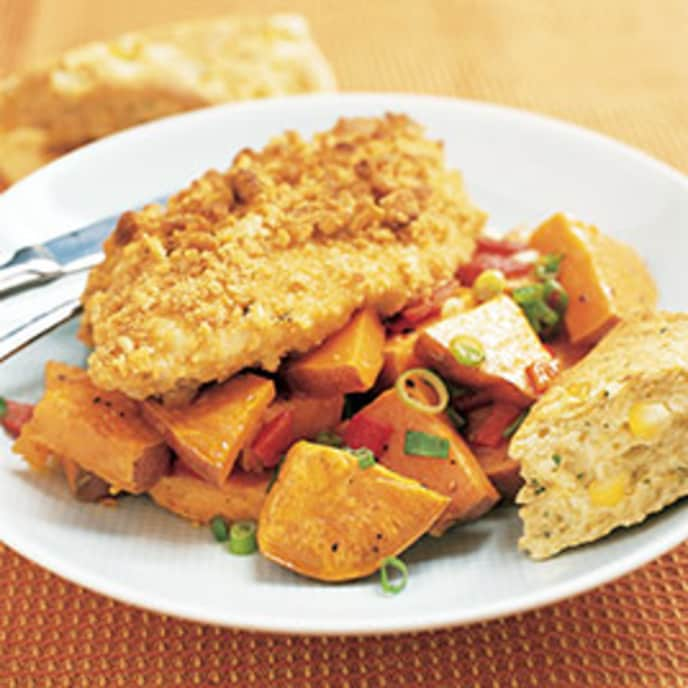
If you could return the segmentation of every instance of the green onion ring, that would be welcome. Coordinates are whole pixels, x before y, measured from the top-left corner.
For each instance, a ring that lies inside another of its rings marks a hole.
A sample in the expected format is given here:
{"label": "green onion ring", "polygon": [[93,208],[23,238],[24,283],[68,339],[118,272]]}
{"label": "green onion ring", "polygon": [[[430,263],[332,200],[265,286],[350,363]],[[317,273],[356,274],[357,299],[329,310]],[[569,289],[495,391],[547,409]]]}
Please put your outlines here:
{"label": "green onion ring", "polygon": [[[408,569],[405,563],[400,559],[396,557],[388,557],[383,560],[380,570],[381,584],[384,593],[397,595],[405,588],[408,581]],[[401,581],[395,584],[391,583],[389,579],[388,567],[392,568],[399,572],[402,577]]]}
{"label": "green onion ring", "polygon": [[457,361],[462,365],[470,367],[478,367],[485,359],[485,352],[481,343],[473,337],[466,335],[456,335],[449,343],[449,349]]}
{"label": "green onion ring", "polygon": [[[442,412],[446,407],[449,401],[449,394],[446,386],[440,377],[429,369],[423,368],[413,368],[402,373],[396,381],[395,388],[403,403],[413,409],[424,413],[435,414]],[[407,383],[414,377],[420,378],[423,383],[432,388],[437,398],[436,404],[429,404],[412,397],[409,393],[406,387]]]}
{"label": "green onion ring", "polygon": [[229,549],[232,554],[245,555],[254,553],[257,549],[256,534],[256,524],[251,521],[237,521],[231,525],[229,536]]}
{"label": "green onion ring", "polygon": [[215,516],[210,522],[211,531],[216,541],[221,542],[226,542],[229,536],[227,525],[223,517],[219,516]]}

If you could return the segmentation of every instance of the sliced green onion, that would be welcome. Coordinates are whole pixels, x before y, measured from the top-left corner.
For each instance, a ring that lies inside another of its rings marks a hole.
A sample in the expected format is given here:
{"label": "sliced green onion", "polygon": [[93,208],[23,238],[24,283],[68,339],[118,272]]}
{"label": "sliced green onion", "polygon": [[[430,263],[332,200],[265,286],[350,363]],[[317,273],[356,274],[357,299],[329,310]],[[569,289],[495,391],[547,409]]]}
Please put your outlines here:
{"label": "sliced green onion", "polygon": [[[380,570],[381,585],[384,592],[388,594],[398,594],[406,587],[408,580],[408,569],[405,563],[400,559],[396,557],[388,557],[383,560]],[[395,569],[401,576],[401,580],[396,583],[390,582],[388,568]]]}
{"label": "sliced green onion", "polygon": [[0,397],[0,420],[2,417],[3,419],[6,414],[7,410],[7,405],[5,399],[2,397]]}
{"label": "sliced green onion", "polygon": [[507,285],[507,281],[503,271],[496,269],[487,269],[480,273],[473,284],[473,291],[476,298],[480,301],[486,301],[504,292]]}
{"label": "sliced green onion", "polygon": [[560,315],[566,312],[568,306],[569,300],[568,294],[561,284],[555,279],[552,278],[545,281],[543,285],[545,301],[557,311]]}
{"label": "sliced green onion", "polygon": [[216,541],[221,542],[227,541],[229,534],[226,522],[221,516],[216,516],[210,521],[210,525],[212,533]]}
{"label": "sliced green onion", "polygon": [[344,443],[342,437],[336,433],[328,430],[324,430],[317,433],[315,440],[316,443],[334,447],[342,447]]}
{"label": "sliced green onion", "polygon": [[512,293],[512,297],[517,304],[524,306],[542,301],[544,297],[544,289],[542,284],[530,284],[514,289]]}
{"label": "sliced green onion", "polygon": [[466,335],[458,335],[451,340],[449,344],[449,349],[459,363],[462,365],[470,367],[478,367],[485,359],[485,352],[481,343],[473,337]]}
{"label": "sliced green onion", "polygon": [[538,278],[542,280],[545,280],[558,274],[563,255],[557,254],[548,254],[539,258],[535,267],[535,273]]}
{"label": "sliced green onion", "polygon": [[448,458],[450,444],[448,439],[420,431],[408,430],[405,435],[404,452],[408,455],[420,456],[443,459]]}
{"label": "sliced green onion", "polygon": [[456,430],[460,430],[466,426],[467,420],[455,409],[452,406],[448,407],[446,412],[449,419],[452,423]]}
{"label": "sliced green onion", "polygon": [[[437,374],[426,368],[414,368],[406,371],[400,375],[395,384],[395,388],[403,403],[415,410],[430,414],[436,414],[444,411],[449,401],[449,394],[446,386],[442,380]],[[415,380],[417,380],[433,390],[437,400],[434,404],[428,403],[421,399],[412,396],[409,392],[409,388],[414,386]]]}
{"label": "sliced green onion", "polygon": [[509,425],[505,429],[503,432],[502,437],[506,439],[510,439],[516,432],[522,424],[526,417],[529,411],[524,411]]}
{"label": "sliced green onion", "polygon": [[256,526],[254,522],[250,521],[239,521],[232,524],[229,534],[229,550],[234,554],[243,555],[252,554],[257,550],[256,533]]}
{"label": "sliced green onion", "polygon": [[544,331],[552,330],[555,326],[559,324],[560,315],[541,300],[535,302],[526,304],[522,306],[523,311],[536,333],[540,334]]}
{"label": "sliced green onion", "polygon": [[348,450],[358,459],[359,466],[361,469],[365,469],[375,465],[376,461],[375,457],[372,451],[366,447],[360,447],[360,448]]}

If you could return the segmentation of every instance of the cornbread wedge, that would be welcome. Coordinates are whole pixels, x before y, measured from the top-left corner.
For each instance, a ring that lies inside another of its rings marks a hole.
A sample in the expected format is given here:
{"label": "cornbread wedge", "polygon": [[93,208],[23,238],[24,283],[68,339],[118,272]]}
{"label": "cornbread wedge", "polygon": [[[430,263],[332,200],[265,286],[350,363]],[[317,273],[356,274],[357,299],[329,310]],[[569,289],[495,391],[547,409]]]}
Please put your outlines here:
{"label": "cornbread wedge", "polygon": [[[77,146],[130,126],[171,114],[222,102],[335,89],[335,80],[331,69],[311,37],[305,19],[299,15],[275,15],[267,17],[229,16],[156,28],[124,35],[107,42],[95,42],[69,51],[60,58],[0,81],[0,152],[0,176],[10,183],[52,158]],[[27,145],[16,147],[18,135]]]}
{"label": "cornbread wedge", "polygon": [[226,173],[210,172],[171,199],[166,209],[155,206],[123,215],[105,246],[106,260],[91,272],[83,300],[82,338],[94,346],[88,369],[95,384],[105,389],[116,389],[138,400],[155,394],[173,398],[208,381],[225,380],[246,366],[274,371],[285,354],[308,351],[345,325],[354,311],[366,305],[383,316],[397,312],[409,301],[429,293],[436,284],[447,281],[461,261],[468,258],[486,216],[469,201],[458,172],[445,169],[442,143],[426,139],[420,126],[401,114],[382,117],[345,119],[308,142],[292,131],[274,139],[261,151],[243,150]]}
{"label": "cornbread wedge", "polygon": [[640,316],[616,326],[585,359],[563,374],[534,407],[510,443],[509,455],[519,462],[526,483],[517,496],[525,531],[519,545],[537,559],[547,558],[566,548],[601,538],[616,527],[633,525],[688,493],[688,314],[662,312]]}

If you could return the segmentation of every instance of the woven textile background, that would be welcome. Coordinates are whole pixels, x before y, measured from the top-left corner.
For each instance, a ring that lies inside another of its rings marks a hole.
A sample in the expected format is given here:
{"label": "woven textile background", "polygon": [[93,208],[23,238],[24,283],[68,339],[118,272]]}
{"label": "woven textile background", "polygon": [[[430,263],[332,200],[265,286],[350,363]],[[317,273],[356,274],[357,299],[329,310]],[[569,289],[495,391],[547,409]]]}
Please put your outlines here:
{"label": "woven textile background", "polygon": [[[189,623],[133,609],[67,583],[0,546],[0,686],[210,686],[221,685],[394,688],[398,686],[525,687],[688,686],[688,544],[643,569],[582,597],[521,616],[460,629],[384,638],[303,638],[246,633]],[[562,117],[618,137],[688,172],[688,0],[347,0],[239,1],[119,0],[109,3],[86,0],[0,0],[0,74],[82,41],[164,21],[231,11],[300,11],[308,15],[317,38],[333,64],[342,90],[391,90],[436,93],[499,102]]]}

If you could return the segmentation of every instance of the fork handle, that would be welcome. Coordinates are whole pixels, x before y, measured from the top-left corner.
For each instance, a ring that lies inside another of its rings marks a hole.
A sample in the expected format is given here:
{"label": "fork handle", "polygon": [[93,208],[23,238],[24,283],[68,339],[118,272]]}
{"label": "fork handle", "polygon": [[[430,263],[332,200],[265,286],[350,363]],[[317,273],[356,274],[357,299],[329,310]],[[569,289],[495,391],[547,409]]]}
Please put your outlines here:
{"label": "fork handle", "polygon": [[29,344],[75,316],[82,310],[78,297],[59,304],[46,312],[34,317],[0,336],[0,364]]}
{"label": "fork handle", "polygon": [[12,292],[52,280],[63,274],[62,267],[55,261],[47,250],[38,246],[25,248],[18,251],[9,262],[0,268],[0,296],[4,296]]}

